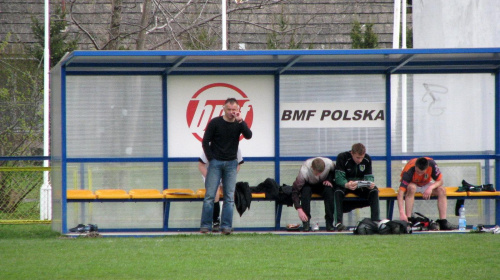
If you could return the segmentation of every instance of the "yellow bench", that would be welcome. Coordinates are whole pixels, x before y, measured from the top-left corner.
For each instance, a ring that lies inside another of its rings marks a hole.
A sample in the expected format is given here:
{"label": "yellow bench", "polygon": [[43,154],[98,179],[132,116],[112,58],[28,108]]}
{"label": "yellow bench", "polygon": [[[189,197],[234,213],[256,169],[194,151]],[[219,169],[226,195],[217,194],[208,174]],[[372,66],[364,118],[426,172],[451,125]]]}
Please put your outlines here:
{"label": "yellow bench", "polygon": [[93,191],[89,190],[68,190],[67,193],[67,199],[71,200],[80,199],[96,199],[96,195],[91,192]]}
{"label": "yellow bench", "polygon": [[197,194],[193,190],[189,189],[167,189],[163,190],[163,194],[164,194],[166,199],[194,199],[199,198]]}
{"label": "yellow bench", "polygon": [[130,199],[130,195],[124,190],[120,189],[102,189],[100,190],[96,190],[95,192],[97,200],[98,199]]}
{"label": "yellow bench", "polygon": [[500,197],[500,191],[490,192],[486,191],[483,191],[479,192],[467,192],[467,195],[470,197]]}
{"label": "yellow bench", "polygon": [[156,189],[133,189],[129,191],[130,198],[133,199],[161,199],[165,198],[165,195],[158,190]]}
{"label": "yellow bench", "polygon": [[[166,202],[165,207],[165,217],[168,217],[168,213],[170,208],[170,202],[175,201],[184,201],[189,202],[198,201],[202,201],[205,195],[205,189],[201,189],[195,190],[178,188],[180,189],[166,189],[162,191],[154,189],[131,189],[128,193],[124,190],[120,189],[108,189],[96,190],[94,194],[91,190],[67,190],[67,202],[95,202],[100,200],[109,202],[146,201],[161,201]],[[490,192],[457,192],[458,187],[446,187],[446,194],[449,199],[493,199],[500,200],[500,191]],[[394,203],[397,199],[397,191],[392,188],[383,187],[379,189],[379,200],[387,200],[387,205],[386,214],[388,219],[392,219],[392,215],[394,208]],[[279,230],[282,210],[282,204],[276,203],[275,208],[275,230]],[[265,193],[252,193],[252,198],[256,200],[266,200]],[[359,200],[360,198],[353,194],[346,194],[346,201],[353,200]],[[311,200],[322,200],[321,195],[313,194]],[[423,199],[422,194],[418,193],[414,197],[419,200]],[[165,227],[168,228],[168,222]]]}

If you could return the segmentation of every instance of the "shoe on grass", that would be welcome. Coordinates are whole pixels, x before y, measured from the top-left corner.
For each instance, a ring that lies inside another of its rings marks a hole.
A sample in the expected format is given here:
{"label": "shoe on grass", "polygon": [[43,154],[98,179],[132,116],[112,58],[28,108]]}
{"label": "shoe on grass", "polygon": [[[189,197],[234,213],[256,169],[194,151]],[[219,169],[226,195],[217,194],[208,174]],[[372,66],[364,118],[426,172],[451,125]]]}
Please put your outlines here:
{"label": "shoe on grass", "polygon": [[79,224],[75,227],[68,230],[71,232],[85,232],[85,225],[83,224]]}
{"label": "shoe on grass", "polygon": [[205,234],[209,233],[210,230],[207,228],[203,227],[201,228],[200,229],[200,233]]}
{"label": "shoe on grass", "polygon": [[219,220],[214,222],[213,221],[212,232],[219,232],[220,230],[220,222]]}
{"label": "shoe on grass", "polygon": [[230,235],[232,233],[232,229],[230,228],[222,228],[221,233],[222,231],[222,234],[226,235]]}
{"label": "shoe on grass", "polygon": [[319,225],[317,224],[313,224],[312,229],[312,231],[319,231]]}
{"label": "shoe on grass", "polygon": [[439,225],[439,229],[442,230],[454,230],[458,229],[458,226],[456,225],[454,225],[448,222],[447,219],[439,219],[436,221]]}
{"label": "shoe on grass", "polygon": [[307,222],[303,222],[303,231],[307,232],[311,230],[310,223],[308,220]]}
{"label": "shoe on grass", "polygon": [[341,223],[337,223],[335,226],[336,230],[339,232],[346,230],[346,226]]}

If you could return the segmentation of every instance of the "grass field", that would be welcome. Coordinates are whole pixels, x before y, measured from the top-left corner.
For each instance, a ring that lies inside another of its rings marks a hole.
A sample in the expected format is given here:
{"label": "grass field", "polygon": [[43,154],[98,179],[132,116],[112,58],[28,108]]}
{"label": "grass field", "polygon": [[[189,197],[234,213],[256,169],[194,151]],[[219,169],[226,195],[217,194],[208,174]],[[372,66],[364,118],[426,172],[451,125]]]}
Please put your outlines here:
{"label": "grass field", "polygon": [[311,235],[281,236],[268,234],[198,235],[185,235],[139,238],[68,238],[51,231],[50,225],[33,224],[29,225],[0,225],[0,279],[498,279],[500,271],[500,235],[486,234],[426,234],[375,236],[331,235]]}

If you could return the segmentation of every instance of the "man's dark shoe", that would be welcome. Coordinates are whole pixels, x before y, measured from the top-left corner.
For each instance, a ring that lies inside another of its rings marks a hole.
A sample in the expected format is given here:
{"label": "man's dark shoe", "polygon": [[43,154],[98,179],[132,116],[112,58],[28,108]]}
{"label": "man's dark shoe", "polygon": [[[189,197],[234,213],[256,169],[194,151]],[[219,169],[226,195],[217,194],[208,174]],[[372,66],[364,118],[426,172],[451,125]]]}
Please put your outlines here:
{"label": "man's dark shoe", "polygon": [[462,187],[466,190],[464,191],[469,191],[470,188],[475,186],[473,186],[473,185],[469,183],[464,180],[462,180]]}
{"label": "man's dark shoe", "polygon": [[71,232],[76,232],[80,233],[91,232],[97,232],[98,230],[98,226],[94,224],[82,225],[84,224],[79,224],[75,227],[68,230]]}
{"label": "man's dark shoe", "polygon": [[331,224],[327,224],[326,226],[326,230],[330,232],[331,232],[335,231],[335,227]]}
{"label": "man's dark shoe", "polygon": [[442,230],[454,230],[458,229],[458,226],[454,225],[450,223],[445,219],[439,219],[436,221],[439,225],[439,229]]}
{"label": "man's dark shoe", "polygon": [[220,230],[220,222],[219,220],[214,222],[213,223],[212,232],[219,232]]}
{"label": "man's dark shoe", "polygon": [[303,231],[307,232],[311,230],[310,226],[310,222],[308,220],[307,222],[303,222]]}
{"label": "man's dark shoe", "polygon": [[85,225],[81,224],[79,224],[75,227],[68,230],[71,232],[85,232]]}
{"label": "man's dark shoe", "polygon": [[200,229],[200,233],[205,234],[209,233],[210,230],[207,228],[203,227],[201,228]]}
{"label": "man's dark shoe", "polygon": [[492,184],[484,184],[483,186],[482,184],[482,189],[483,191],[494,192],[496,191]]}
{"label": "man's dark shoe", "polygon": [[230,235],[232,233],[232,229],[230,228],[222,228],[222,234],[226,235]]}
{"label": "man's dark shoe", "polygon": [[98,226],[95,224],[87,224],[89,225],[85,226],[85,230],[89,232],[97,232],[98,230]]}
{"label": "man's dark shoe", "polygon": [[337,223],[335,227],[338,232],[340,232],[346,230],[346,226],[341,223]]}

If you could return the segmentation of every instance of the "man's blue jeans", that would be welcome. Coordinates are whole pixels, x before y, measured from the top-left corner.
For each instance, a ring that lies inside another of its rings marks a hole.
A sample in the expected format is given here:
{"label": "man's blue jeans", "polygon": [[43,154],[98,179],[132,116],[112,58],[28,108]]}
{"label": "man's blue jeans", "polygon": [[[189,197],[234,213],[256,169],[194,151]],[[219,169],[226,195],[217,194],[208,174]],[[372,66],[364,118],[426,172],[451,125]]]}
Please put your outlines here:
{"label": "man's blue jeans", "polygon": [[200,228],[212,229],[214,201],[219,183],[222,178],[223,192],[223,207],[221,217],[221,229],[231,229],[232,225],[234,204],[234,196],[238,163],[237,159],[230,161],[220,161],[213,158],[209,163],[205,185],[206,192],[203,204]]}

